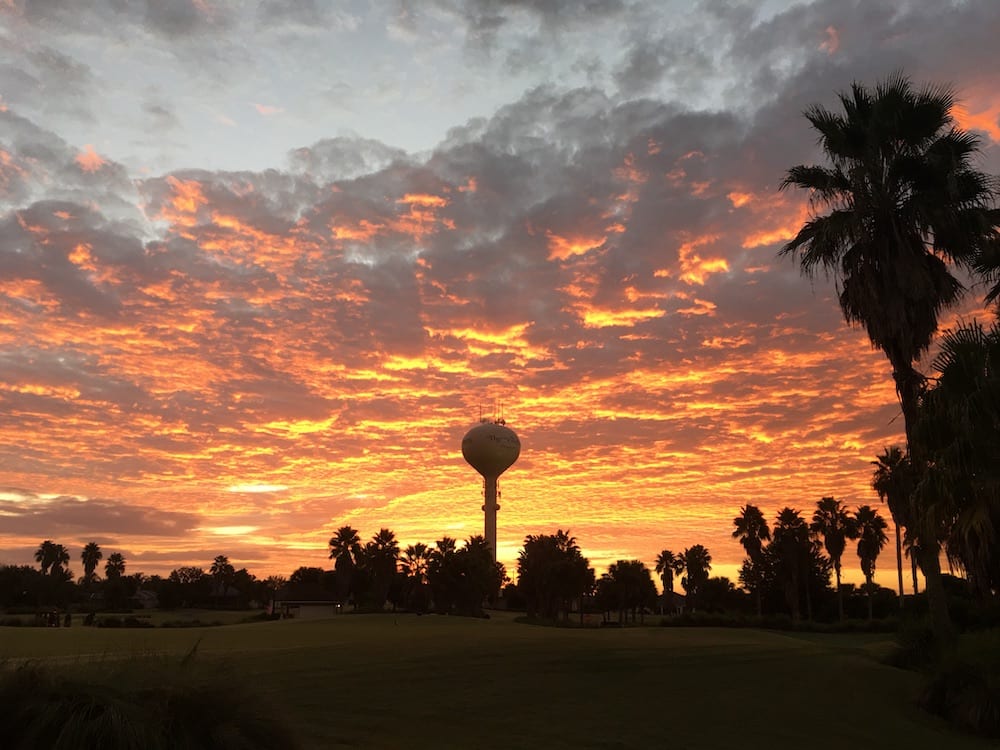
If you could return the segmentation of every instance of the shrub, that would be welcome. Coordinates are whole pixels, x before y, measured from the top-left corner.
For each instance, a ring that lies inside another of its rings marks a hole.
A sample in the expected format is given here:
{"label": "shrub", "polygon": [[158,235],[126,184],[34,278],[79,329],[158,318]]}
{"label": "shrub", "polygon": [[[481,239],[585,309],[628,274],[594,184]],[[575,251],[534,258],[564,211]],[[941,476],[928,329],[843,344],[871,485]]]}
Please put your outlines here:
{"label": "shrub", "polygon": [[106,750],[253,750],[296,748],[296,743],[287,725],[275,714],[274,705],[250,691],[247,680],[237,679],[216,665],[204,670],[192,663],[191,655],[178,665],[150,659],[96,665],[47,667],[31,663],[0,672],[0,736],[10,750],[99,748]]}
{"label": "shrub", "polygon": [[[112,616],[104,616],[97,619],[95,625],[100,628],[149,628],[154,627],[152,623],[147,620],[142,620],[133,616],[122,617]],[[87,624],[85,619],[84,624]]]}
{"label": "shrub", "polygon": [[959,727],[972,732],[995,738],[1000,737],[1000,681],[996,672],[987,666],[958,663],[950,667],[941,669],[933,676],[921,697],[920,703],[926,710],[944,717]]}

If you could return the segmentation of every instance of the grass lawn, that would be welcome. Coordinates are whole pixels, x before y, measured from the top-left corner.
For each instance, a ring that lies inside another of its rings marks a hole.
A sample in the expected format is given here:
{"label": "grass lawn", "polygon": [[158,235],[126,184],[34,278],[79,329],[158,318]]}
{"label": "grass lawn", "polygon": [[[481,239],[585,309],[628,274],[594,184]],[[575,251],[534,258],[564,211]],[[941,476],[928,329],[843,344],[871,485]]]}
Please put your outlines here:
{"label": "grass lawn", "polygon": [[269,622],[210,628],[141,630],[6,628],[0,630],[0,658],[69,660],[186,652],[197,642],[201,660],[215,660],[237,680],[248,680],[272,698],[290,718],[306,748],[667,748],[673,749],[728,748],[843,747],[984,748],[993,745],[955,732],[914,707],[920,676],[882,665],[875,657],[885,651],[887,636],[794,635],[752,630],[659,628],[568,630],[519,625],[502,615],[489,620],[407,615],[343,616],[325,620]]}

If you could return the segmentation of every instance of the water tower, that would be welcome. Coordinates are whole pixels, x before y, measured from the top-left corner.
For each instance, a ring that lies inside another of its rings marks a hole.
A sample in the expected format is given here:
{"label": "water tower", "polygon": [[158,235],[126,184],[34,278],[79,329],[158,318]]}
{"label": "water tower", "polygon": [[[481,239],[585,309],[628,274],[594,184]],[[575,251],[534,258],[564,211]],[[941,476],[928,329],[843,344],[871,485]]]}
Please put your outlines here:
{"label": "water tower", "polygon": [[503,419],[491,421],[483,419],[464,436],[462,443],[462,454],[466,461],[484,477],[484,491],[485,537],[491,548],[495,561],[497,548],[497,537],[496,514],[500,507],[497,503],[498,493],[498,478],[507,469],[514,464],[520,453],[520,442],[514,431],[507,427]]}

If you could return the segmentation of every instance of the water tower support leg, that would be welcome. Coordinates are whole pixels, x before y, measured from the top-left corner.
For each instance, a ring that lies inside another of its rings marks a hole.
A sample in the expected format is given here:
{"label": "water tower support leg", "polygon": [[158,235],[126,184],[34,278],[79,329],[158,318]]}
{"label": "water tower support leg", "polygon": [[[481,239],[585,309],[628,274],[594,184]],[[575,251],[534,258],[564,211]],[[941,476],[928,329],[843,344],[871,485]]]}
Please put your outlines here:
{"label": "water tower support leg", "polygon": [[494,562],[496,560],[497,554],[497,477],[486,477],[484,485],[484,504],[485,526],[484,535],[492,550]]}

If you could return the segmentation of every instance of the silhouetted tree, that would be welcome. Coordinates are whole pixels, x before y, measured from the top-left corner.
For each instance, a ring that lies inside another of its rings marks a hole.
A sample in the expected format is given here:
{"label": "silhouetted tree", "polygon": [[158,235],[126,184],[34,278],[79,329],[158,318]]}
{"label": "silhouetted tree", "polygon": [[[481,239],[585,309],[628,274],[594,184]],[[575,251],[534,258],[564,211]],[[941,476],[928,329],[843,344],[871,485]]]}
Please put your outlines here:
{"label": "silhouetted tree", "polygon": [[[881,500],[887,503],[894,523],[900,608],[904,601],[902,561],[903,556],[900,526],[910,527],[909,515],[911,506],[911,496],[914,490],[914,479],[908,456],[898,445],[885,448],[873,463],[875,467],[871,484]],[[917,593],[916,582],[916,556],[913,560],[914,595]]]}
{"label": "silhouetted tree", "polygon": [[635,623],[637,614],[642,621],[646,608],[654,606],[656,597],[656,591],[649,568],[639,560],[619,560],[612,564],[607,571],[597,582],[597,596],[603,610],[608,611],[612,606],[618,613],[618,622],[627,622],[629,611]]}
{"label": "silhouetted tree", "polygon": [[35,606],[40,605],[48,587],[51,582],[48,576],[37,569],[30,566],[22,566],[2,565],[0,569],[0,608],[19,606]]}
{"label": "silhouetted tree", "polygon": [[329,541],[329,558],[335,561],[334,569],[336,574],[336,591],[338,599],[345,601],[354,593],[355,583],[354,579],[362,549],[360,537],[357,531],[353,527],[345,525],[339,528],[333,537]]}
{"label": "silhouetted tree", "polygon": [[84,568],[84,582],[89,585],[94,579],[96,569],[103,555],[99,545],[95,542],[88,542],[81,551],[81,558]]}
{"label": "silhouetted tree", "polygon": [[884,519],[870,506],[866,505],[858,508],[855,518],[858,532],[858,539],[857,552],[866,581],[866,588],[868,600],[868,619],[872,620],[872,588],[877,558],[888,539],[885,533],[887,525]]}
{"label": "silhouetted tree", "polygon": [[454,597],[458,614],[477,616],[483,615],[483,605],[496,600],[505,575],[504,565],[493,560],[492,548],[483,535],[475,535],[470,537],[454,556],[453,561],[457,586]]}
{"label": "silhouetted tree", "polygon": [[655,564],[655,572],[660,575],[661,581],[663,588],[663,597],[667,604],[666,613],[669,614],[673,612],[674,608],[673,600],[674,598],[674,575],[680,573],[683,568],[679,557],[670,550],[664,549],[658,555]]}
{"label": "silhouetted tree", "polygon": [[703,611],[710,612],[731,612],[740,613],[748,609],[747,594],[738,590],[728,577],[710,577],[702,585],[699,595],[700,605]]}
{"label": "silhouetted tree", "polygon": [[167,579],[172,589],[170,593],[171,599],[175,599],[185,606],[191,606],[207,602],[211,594],[211,579],[202,568],[194,566],[183,566],[172,571]]}
{"label": "silhouetted tree", "polygon": [[388,529],[382,527],[364,547],[358,560],[358,567],[367,578],[367,590],[370,598],[369,603],[371,607],[380,612],[384,607],[390,587],[398,569],[399,546],[394,533]]}
{"label": "silhouetted tree", "polygon": [[210,574],[214,580],[215,595],[224,599],[231,584],[236,571],[226,555],[219,555],[214,558],[210,568]]}
{"label": "silhouetted tree", "polygon": [[836,586],[839,620],[844,621],[844,613],[841,586],[841,561],[848,539],[857,539],[859,531],[855,522],[841,502],[832,497],[823,497],[817,504],[810,529],[812,533],[821,538],[833,565],[836,578]]}
{"label": "silhouetted tree", "polygon": [[457,553],[457,544],[455,539],[446,536],[435,543],[435,547],[429,554],[429,560],[427,568],[427,576],[435,611],[442,613],[447,613],[451,611],[454,603],[458,583],[456,567],[454,558]]}
{"label": "silhouetted tree", "polygon": [[758,617],[762,614],[762,602],[760,589],[762,577],[761,568],[765,543],[770,541],[771,537],[769,527],[761,510],[756,505],[748,504],[740,508],[740,513],[733,521],[735,529],[732,533],[733,539],[738,539],[746,552],[748,565],[741,568],[740,581],[753,593]]}
{"label": "silhouetted tree", "polygon": [[779,512],[772,535],[773,541],[769,548],[773,555],[777,576],[782,581],[785,598],[794,622],[801,618],[800,600],[808,571],[809,559],[812,546],[809,533],[809,528],[799,511],[786,507]]}
{"label": "silhouetted tree", "polygon": [[703,545],[697,544],[684,550],[680,556],[680,569],[684,574],[681,580],[681,585],[685,588],[687,605],[692,611],[698,608],[698,596],[701,585],[708,580],[711,567],[712,558],[707,549]]}
{"label": "silhouetted tree", "polygon": [[922,396],[917,434],[929,460],[915,494],[923,511],[934,518],[934,524],[941,529],[949,562],[967,575],[974,591],[981,599],[991,599],[1000,588],[1000,545],[997,538],[1000,525],[1000,343],[1000,321],[987,328],[973,321],[946,332],[932,367],[937,376],[933,386]]}
{"label": "silhouetted tree", "polygon": [[403,552],[400,559],[400,563],[404,573],[406,582],[405,593],[405,599],[408,606],[415,611],[422,612],[426,610],[429,602],[428,587],[428,574],[431,558],[431,550],[425,543],[409,544]]}
{"label": "silhouetted tree", "polygon": [[526,602],[528,616],[548,619],[567,618],[574,600],[580,600],[594,586],[594,573],[587,559],[583,556],[575,538],[569,532],[560,529],[554,534],[528,535],[518,558],[518,589]]}
{"label": "silhouetted tree", "polygon": [[[979,267],[996,245],[995,225],[1000,222],[1000,214],[990,209],[994,198],[992,179],[973,168],[979,137],[956,128],[951,112],[956,100],[951,90],[937,85],[916,90],[907,77],[897,73],[871,89],[854,82],[850,94],[840,95],[843,115],[814,105],[805,115],[817,131],[830,166],[795,166],[789,170],[781,188],[794,186],[809,190],[813,210],[828,209],[828,215],[815,215],[780,252],[798,257],[803,272],[811,276],[820,268],[835,275],[840,287],[839,303],[847,322],[864,326],[874,347],[884,351],[890,362],[903,415],[909,454],[922,471],[925,461],[914,434],[924,377],[913,366],[929,347],[938,326],[939,313],[959,301],[963,288],[948,266]],[[912,517],[936,634],[950,643],[954,635],[942,586],[939,559],[939,529],[921,508]]]}
{"label": "silhouetted tree", "polygon": [[70,556],[69,552],[63,545],[55,543],[49,540],[44,540],[34,554],[34,559],[39,563],[43,573],[59,579],[66,579],[70,578],[68,567]]}
{"label": "silhouetted tree", "polygon": [[105,574],[107,579],[116,579],[124,576],[126,568],[126,561],[123,555],[119,552],[115,552],[110,555],[105,565]]}

